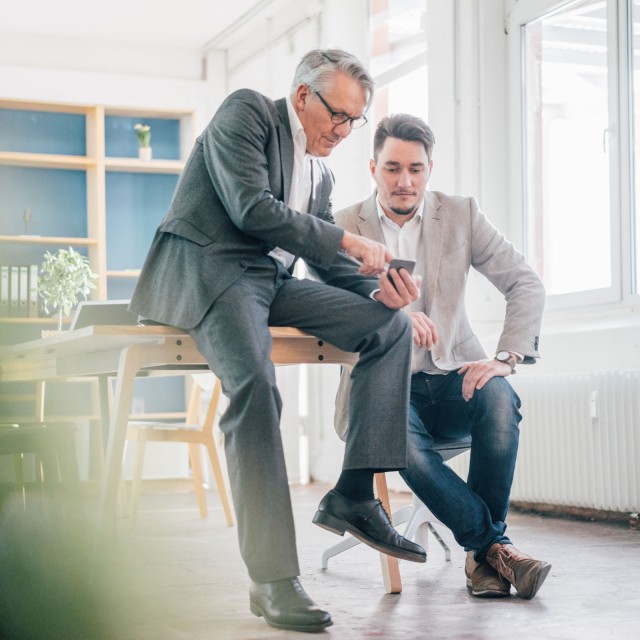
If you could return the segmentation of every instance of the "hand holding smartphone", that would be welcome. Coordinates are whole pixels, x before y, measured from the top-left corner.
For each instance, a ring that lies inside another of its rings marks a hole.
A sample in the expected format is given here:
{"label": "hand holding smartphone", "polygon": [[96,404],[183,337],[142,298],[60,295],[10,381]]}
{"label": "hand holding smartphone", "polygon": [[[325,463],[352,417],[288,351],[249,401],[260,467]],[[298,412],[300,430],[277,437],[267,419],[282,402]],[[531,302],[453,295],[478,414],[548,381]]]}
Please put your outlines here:
{"label": "hand holding smartphone", "polygon": [[[393,259],[389,264],[388,270],[395,269],[399,272],[401,268],[407,270],[409,274],[412,274],[414,270],[416,264],[416,260],[400,259]],[[394,283],[392,278],[389,278],[392,284],[397,291],[397,288]]]}

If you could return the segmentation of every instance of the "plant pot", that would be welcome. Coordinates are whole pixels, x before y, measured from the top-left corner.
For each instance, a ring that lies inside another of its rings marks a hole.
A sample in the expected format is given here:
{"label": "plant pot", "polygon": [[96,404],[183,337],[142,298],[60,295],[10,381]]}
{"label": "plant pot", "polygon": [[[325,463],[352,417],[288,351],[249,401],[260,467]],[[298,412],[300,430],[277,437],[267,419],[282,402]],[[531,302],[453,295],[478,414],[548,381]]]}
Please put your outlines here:
{"label": "plant pot", "polygon": [[152,148],[150,147],[139,147],[139,158],[144,161],[150,161],[152,158]]}

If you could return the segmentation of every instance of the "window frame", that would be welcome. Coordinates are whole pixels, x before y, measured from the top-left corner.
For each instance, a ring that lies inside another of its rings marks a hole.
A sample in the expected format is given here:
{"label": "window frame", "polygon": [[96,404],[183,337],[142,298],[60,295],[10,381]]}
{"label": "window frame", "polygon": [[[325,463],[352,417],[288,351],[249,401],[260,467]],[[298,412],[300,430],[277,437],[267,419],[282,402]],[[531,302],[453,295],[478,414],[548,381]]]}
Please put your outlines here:
{"label": "window frame", "polygon": [[[638,306],[640,302],[634,260],[640,259],[640,246],[635,247],[634,224],[640,224],[640,211],[635,212],[635,193],[633,155],[633,78],[631,41],[632,21],[632,0],[603,0],[607,7],[608,43],[608,62],[609,146],[611,287],[547,296],[547,307],[549,311],[565,312],[570,309],[597,310]],[[528,233],[526,178],[527,161],[526,120],[526,68],[524,56],[524,29],[526,25],[565,10],[581,0],[510,0],[506,20],[509,37],[509,75],[511,90],[509,94],[509,111],[514,135],[510,136],[511,176],[512,189],[510,195],[512,210],[521,212],[514,221],[514,230],[522,246],[528,248]]]}

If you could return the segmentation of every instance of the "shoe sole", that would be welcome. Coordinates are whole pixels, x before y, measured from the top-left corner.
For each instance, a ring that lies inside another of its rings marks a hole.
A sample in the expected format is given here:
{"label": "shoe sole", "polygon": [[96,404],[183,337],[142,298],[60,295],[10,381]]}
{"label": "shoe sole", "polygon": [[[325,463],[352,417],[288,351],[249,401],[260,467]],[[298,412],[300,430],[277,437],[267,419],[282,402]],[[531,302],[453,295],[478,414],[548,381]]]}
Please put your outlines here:
{"label": "shoe sole", "polygon": [[531,589],[524,593],[522,593],[516,588],[520,597],[527,599],[532,599],[537,593],[546,579],[551,569],[552,565],[547,563],[539,571],[533,584]]}
{"label": "shoe sole", "polygon": [[313,519],[313,523],[327,530],[342,536],[347,531],[362,542],[376,550],[390,556],[403,560],[421,563],[426,563],[426,555],[418,554],[386,545],[372,538],[346,521],[335,517],[323,511],[317,511]]}
{"label": "shoe sole", "polygon": [[263,617],[268,624],[273,627],[278,629],[289,630],[312,633],[321,631],[333,624],[332,620],[314,625],[300,625],[281,623],[276,622],[269,618],[259,605],[250,599],[250,612],[257,617]]}
{"label": "shoe sole", "polygon": [[467,588],[474,597],[489,598],[494,598],[509,597],[510,593],[506,591],[487,590],[483,591],[474,591],[472,586],[472,582],[471,578],[466,578],[466,584]]}

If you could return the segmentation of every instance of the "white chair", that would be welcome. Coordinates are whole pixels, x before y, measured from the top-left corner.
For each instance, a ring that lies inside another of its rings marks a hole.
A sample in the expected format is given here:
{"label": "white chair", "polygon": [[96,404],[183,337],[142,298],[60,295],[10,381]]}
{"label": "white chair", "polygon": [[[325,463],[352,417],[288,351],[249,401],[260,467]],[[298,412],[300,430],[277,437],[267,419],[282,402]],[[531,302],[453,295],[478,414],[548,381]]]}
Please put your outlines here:
{"label": "white chair", "polygon": [[204,446],[208,454],[228,526],[233,526],[234,518],[228,488],[214,435],[214,427],[221,394],[221,382],[215,377],[210,400],[204,421],[200,422],[200,410],[203,387],[203,376],[194,375],[186,416],[186,422],[181,424],[171,424],[164,422],[137,420],[129,422],[126,439],[134,444],[134,464],[129,511],[132,528],[135,524],[139,497],[141,486],[146,442],[165,442],[188,443],[189,455],[195,489],[201,517],[207,518],[208,512],[203,484],[200,446]]}
{"label": "white chair", "polygon": [[[434,526],[438,521],[426,506],[414,494],[412,504],[405,507],[393,513],[391,517],[394,526],[408,523],[403,534],[407,539],[413,539],[427,551],[428,547],[428,532],[432,534],[445,551],[445,561],[450,561],[451,557],[450,549],[439,534]],[[435,448],[446,461],[468,450],[471,445],[471,437],[445,441],[436,441]],[[327,570],[329,559],[359,544],[360,540],[350,535],[342,541],[326,549],[322,554],[322,569]],[[381,480],[386,491],[386,480],[383,474],[376,474],[379,495]],[[395,593],[401,592],[401,583],[398,576],[396,587],[390,592]],[[385,573],[384,578],[387,585],[388,577]]]}

